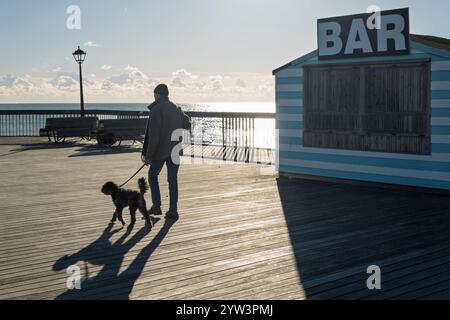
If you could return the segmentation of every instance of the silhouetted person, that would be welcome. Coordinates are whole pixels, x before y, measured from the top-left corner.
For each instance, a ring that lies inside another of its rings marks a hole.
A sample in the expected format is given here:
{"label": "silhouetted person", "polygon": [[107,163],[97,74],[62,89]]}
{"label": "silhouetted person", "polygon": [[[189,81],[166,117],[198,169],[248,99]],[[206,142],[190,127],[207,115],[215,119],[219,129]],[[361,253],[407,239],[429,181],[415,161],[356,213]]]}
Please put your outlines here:
{"label": "silhouetted person", "polygon": [[154,90],[154,95],[155,101],[149,106],[150,114],[145,137],[142,153],[142,162],[150,164],[149,175],[149,180],[153,205],[149,212],[150,214],[157,215],[162,214],[161,207],[161,198],[158,177],[164,164],[166,163],[169,188],[170,200],[170,207],[165,217],[176,220],[179,218],[177,205],[178,201],[178,185],[179,155],[172,157],[172,150],[179,142],[178,137],[172,142],[172,135],[176,129],[190,129],[190,119],[181,109],[169,100],[169,92],[168,87],[164,84],[160,84]]}

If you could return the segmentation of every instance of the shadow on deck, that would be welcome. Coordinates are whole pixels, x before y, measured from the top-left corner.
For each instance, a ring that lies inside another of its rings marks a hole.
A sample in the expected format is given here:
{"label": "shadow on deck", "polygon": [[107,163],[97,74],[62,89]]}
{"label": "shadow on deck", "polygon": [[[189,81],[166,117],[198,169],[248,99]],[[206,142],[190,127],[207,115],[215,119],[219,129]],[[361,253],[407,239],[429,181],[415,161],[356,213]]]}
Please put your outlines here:
{"label": "shadow on deck", "polygon": [[[46,141],[42,142],[43,138],[33,138],[38,142],[32,143],[24,143],[20,144],[7,142],[0,143],[1,146],[12,146],[16,147],[7,152],[0,154],[0,157],[6,157],[23,152],[37,150],[47,150],[69,148],[75,151],[68,157],[77,157],[107,155],[123,153],[140,153],[142,149],[142,144],[138,143],[132,143],[128,141],[120,145],[107,146],[99,145],[93,140],[90,141],[73,138],[61,143],[55,143]],[[258,148],[234,147],[230,146],[224,147],[216,145],[189,145],[184,145],[183,149],[185,156],[213,160],[220,160],[249,163],[267,164],[270,165],[274,164],[275,158],[275,153],[273,149],[267,148]],[[6,138],[10,140],[15,138]]]}
{"label": "shadow on deck", "polygon": [[[411,191],[303,180],[280,178],[277,183],[281,201],[296,259],[300,279],[307,298],[314,299],[401,299],[450,298],[450,217],[448,213],[450,198],[444,195],[436,195]],[[372,265],[379,266],[381,273],[381,290],[368,290],[366,282],[372,272],[367,274],[367,268]]]}
{"label": "shadow on deck", "polygon": [[[0,239],[0,299],[331,299],[450,298],[450,218],[448,214],[450,200],[448,196],[384,188],[282,178],[268,174],[261,165],[224,162],[183,165],[180,170],[180,220],[174,224],[161,219],[149,233],[140,220],[132,232],[108,224],[113,208],[111,200],[100,193],[100,187],[106,180],[125,181],[141,162],[135,152],[124,152],[77,157],[70,157],[80,151],[80,145],[49,149],[21,140],[10,139],[0,145],[0,154],[10,154],[0,158],[2,177],[0,181],[0,200],[3,206]],[[367,290],[367,268],[370,264],[381,267],[381,290]],[[69,275],[66,269],[72,265],[79,266],[81,274],[81,290],[68,290],[66,286]],[[167,184],[164,170],[160,179],[163,205],[167,207]],[[10,153],[24,145],[28,146],[26,152]],[[136,180],[127,186],[134,189]],[[129,219],[126,210],[123,218]]]}
{"label": "shadow on deck", "polygon": [[[63,293],[56,297],[56,299],[94,299],[97,297],[104,299],[128,299],[135,282],[140,276],[146,263],[148,263],[152,254],[161,243],[168,233],[174,222],[170,220],[165,220],[163,226],[148,244],[138,253],[134,259],[125,270],[119,273],[125,255],[131,248],[144,239],[149,232],[147,226],[141,229],[127,240],[131,233],[128,229],[119,239],[114,242],[109,241],[113,234],[122,230],[122,228],[113,230],[113,225],[109,224],[97,240],[73,254],[60,258],[53,266],[54,271],[66,270],[72,265],[77,265],[80,261],[85,266],[84,277],[78,285],[84,290],[77,290],[69,289]],[[101,267],[101,270],[94,276],[90,278],[87,263],[93,264]]]}

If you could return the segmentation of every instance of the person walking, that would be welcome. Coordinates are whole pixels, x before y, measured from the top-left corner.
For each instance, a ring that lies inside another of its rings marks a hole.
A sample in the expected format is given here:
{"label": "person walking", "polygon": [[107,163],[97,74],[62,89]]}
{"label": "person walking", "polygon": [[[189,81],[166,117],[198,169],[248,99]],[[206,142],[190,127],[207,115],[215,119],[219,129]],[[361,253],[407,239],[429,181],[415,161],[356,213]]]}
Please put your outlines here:
{"label": "person walking", "polygon": [[142,161],[150,166],[149,173],[149,181],[153,206],[149,209],[149,214],[158,215],[162,215],[161,206],[161,198],[158,177],[165,163],[167,170],[167,174],[169,189],[170,205],[169,210],[165,216],[170,219],[178,220],[179,216],[178,211],[178,187],[179,155],[172,156],[172,151],[175,146],[181,142],[178,140],[172,141],[172,135],[175,130],[182,129],[189,130],[191,126],[191,120],[180,108],[169,100],[169,90],[166,84],[159,84],[154,90],[154,95],[155,101],[149,106],[150,114],[145,135],[144,143],[141,156]]}

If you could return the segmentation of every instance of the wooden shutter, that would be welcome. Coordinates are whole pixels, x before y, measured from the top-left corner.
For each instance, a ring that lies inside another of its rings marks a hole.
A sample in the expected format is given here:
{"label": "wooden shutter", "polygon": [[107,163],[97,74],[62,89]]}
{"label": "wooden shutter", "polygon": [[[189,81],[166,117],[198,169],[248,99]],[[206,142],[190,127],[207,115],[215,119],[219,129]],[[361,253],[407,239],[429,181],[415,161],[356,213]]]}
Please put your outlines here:
{"label": "wooden shutter", "polygon": [[396,153],[430,154],[431,150],[430,130],[431,126],[430,109],[430,70],[429,62],[410,62],[406,63],[385,64],[305,67],[304,106],[304,128],[303,139],[305,147],[331,148]]}

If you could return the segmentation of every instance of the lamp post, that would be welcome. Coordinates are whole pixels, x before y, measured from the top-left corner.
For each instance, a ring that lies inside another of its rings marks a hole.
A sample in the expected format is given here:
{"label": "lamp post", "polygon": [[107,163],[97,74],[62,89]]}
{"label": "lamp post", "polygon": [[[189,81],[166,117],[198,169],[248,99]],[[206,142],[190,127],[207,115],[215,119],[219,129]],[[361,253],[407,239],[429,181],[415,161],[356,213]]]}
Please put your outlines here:
{"label": "lamp post", "polygon": [[84,117],[84,99],[83,92],[82,75],[82,71],[81,64],[84,62],[86,54],[83,50],[82,51],[78,45],[78,49],[74,52],[72,54],[76,62],[78,63],[79,67],[80,87],[80,95],[81,111],[80,113],[81,117]]}

